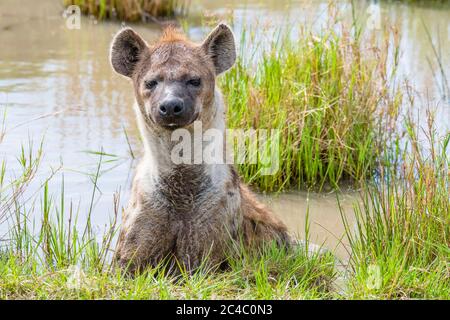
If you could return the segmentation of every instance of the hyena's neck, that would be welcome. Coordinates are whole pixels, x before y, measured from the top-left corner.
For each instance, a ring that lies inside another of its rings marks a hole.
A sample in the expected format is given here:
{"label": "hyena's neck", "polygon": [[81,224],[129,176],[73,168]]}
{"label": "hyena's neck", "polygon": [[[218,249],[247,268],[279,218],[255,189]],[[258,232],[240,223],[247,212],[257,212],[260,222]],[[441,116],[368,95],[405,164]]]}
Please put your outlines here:
{"label": "hyena's neck", "polygon": [[[200,162],[195,158],[194,149],[204,154],[206,148],[212,148],[209,144],[198,140],[203,138],[203,134],[206,130],[213,129],[223,137],[225,137],[225,107],[220,91],[216,88],[213,109],[215,114],[208,123],[202,123],[202,133],[194,132],[194,125],[188,129],[191,141],[191,150],[192,155],[190,164],[181,164],[173,159],[173,149],[181,140],[172,141],[173,137],[172,132],[168,131],[162,134],[151,130],[147,125],[137,105],[135,107],[137,115],[138,124],[144,146],[144,155],[140,165],[140,171],[145,174],[146,178],[155,181],[165,178],[170,177],[175,173],[180,176],[192,177],[194,173],[200,175],[205,179],[210,180],[212,184],[217,185],[225,184],[228,180],[232,178],[232,167],[224,162],[220,163],[209,163],[202,157]],[[223,150],[223,160],[225,160],[226,148],[226,144],[225,139],[214,139],[215,148]],[[202,149],[195,149],[195,143]]]}

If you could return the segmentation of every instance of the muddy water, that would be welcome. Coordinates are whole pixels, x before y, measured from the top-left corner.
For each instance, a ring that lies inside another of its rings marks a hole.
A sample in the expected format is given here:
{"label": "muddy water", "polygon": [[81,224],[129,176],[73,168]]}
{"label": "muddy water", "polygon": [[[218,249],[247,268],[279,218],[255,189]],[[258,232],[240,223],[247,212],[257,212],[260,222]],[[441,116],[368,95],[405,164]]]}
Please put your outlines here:
{"label": "muddy water", "polygon": [[[305,239],[307,218],[309,225],[309,237],[310,241],[323,247],[335,252],[336,256],[343,260],[347,259],[350,254],[347,238],[345,236],[345,230],[342,221],[341,213],[345,216],[350,225],[354,223],[353,209],[354,205],[360,201],[357,193],[338,193],[322,194],[302,192],[296,192],[270,196],[264,195],[260,195],[260,199],[278,215],[286,224],[293,235],[300,239]],[[337,196],[339,198],[340,208],[338,204]]]}
{"label": "muddy water", "polygon": [[[19,154],[21,144],[37,146],[44,136],[44,152],[41,168],[34,183],[29,188],[31,196],[53,171],[57,173],[50,183],[53,197],[58,200],[60,187],[64,182],[66,203],[71,200],[82,224],[93,200],[93,221],[100,232],[113,213],[112,197],[115,192],[120,192],[122,205],[126,202],[135,161],[130,154],[139,155],[140,146],[133,113],[131,84],[111,71],[108,59],[109,44],[112,36],[119,28],[120,24],[108,22],[96,23],[93,19],[82,18],[80,30],[68,30],[61,15],[62,8],[59,0],[43,0],[38,3],[30,0],[1,0],[0,5],[0,112],[6,111],[6,135],[0,145],[0,158],[7,161],[6,180],[18,175],[20,167],[16,158]],[[448,69],[450,56],[450,10],[388,4],[378,5],[383,19],[388,17],[398,25],[402,33],[402,72],[413,79],[418,87],[434,96],[439,96],[438,82],[442,80],[438,73],[435,80],[427,64],[427,58],[433,59],[433,52],[422,25],[422,20],[428,25],[433,40],[440,45],[443,66]],[[270,38],[272,33],[261,27],[308,23],[319,29],[326,19],[328,12],[326,1],[210,1],[193,1],[192,14],[198,16],[199,12],[226,17],[234,21],[235,32],[238,36],[244,27],[253,26],[259,38]],[[306,213],[309,209],[311,224],[311,240],[334,250],[342,257],[346,256],[345,246],[339,245],[343,229],[335,195],[296,193],[260,197],[287,223],[291,231],[303,236]],[[158,36],[159,28],[151,25],[132,26],[150,42]],[[442,130],[448,130],[450,107],[443,101],[439,117]],[[351,193],[340,194],[344,210],[349,213],[358,196]],[[189,35],[198,41],[207,30],[192,20]],[[100,175],[95,189],[92,182],[100,161],[99,150],[107,154],[101,158]],[[348,2],[337,3],[346,14],[350,14]],[[364,13],[370,3],[361,1],[359,10]],[[0,227],[2,232],[8,228],[4,222]]]}

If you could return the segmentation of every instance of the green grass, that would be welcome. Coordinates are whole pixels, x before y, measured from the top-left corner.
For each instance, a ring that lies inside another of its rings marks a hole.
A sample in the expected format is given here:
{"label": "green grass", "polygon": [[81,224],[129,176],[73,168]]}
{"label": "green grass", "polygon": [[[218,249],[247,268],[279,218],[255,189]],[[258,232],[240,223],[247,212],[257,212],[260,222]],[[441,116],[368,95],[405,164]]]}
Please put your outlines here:
{"label": "green grass", "polygon": [[[0,289],[0,299],[7,299],[231,299],[258,299],[270,297],[275,297],[289,299],[307,299],[328,297],[325,293],[308,288],[305,292],[300,285],[294,290],[298,281],[293,277],[289,280],[284,279],[277,281],[257,280],[266,277],[262,270],[253,271],[251,277],[246,278],[231,272],[220,274],[212,274],[204,272],[198,272],[193,275],[185,275],[178,278],[171,278],[155,272],[155,270],[149,270],[133,279],[127,278],[119,274],[92,272],[86,273],[74,267],[63,269],[50,273],[33,272],[19,266],[16,261],[10,260],[0,263],[0,270],[2,277],[2,285]],[[302,276],[301,281],[310,276]]]}
{"label": "green grass", "polygon": [[425,6],[444,5],[449,5],[450,3],[450,1],[448,0],[384,0],[384,2],[393,3],[401,3],[409,5],[421,5]]}
{"label": "green grass", "polygon": [[118,19],[124,21],[142,21],[152,20],[158,18],[162,18],[173,17],[178,14],[182,15],[186,13],[188,8],[188,1],[182,0],[98,0],[64,0],[64,5],[67,7],[71,5],[78,5],[83,13],[92,15],[99,19]]}
{"label": "green grass", "polygon": [[[278,173],[271,175],[261,175],[261,170],[267,166],[259,158],[257,164],[243,164],[238,167],[244,180],[263,191],[274,191],[290,189],[311,188],[321,191],[324,186],[336,188],[343,182],[359,182],[371,177],[378,163],[377,154],[386,138],[386,123],[395,120],[401,97],[400,91],[389,92],[387,83],[389,76],[386,69],[388,59],[387,48],[371,49],[371,42],[347,32],[344,27],[344,37],[332,31],[324,31],[320,37],[307,32],[302,32],[293,40],[286,31],[280,31],[276,42],[263,49],[263,55],[255,64],[253,57],[242,53],[235,67],[223,77],[221,83],[228,105],[228,127],[235,128],[279,129],[281,133],[278,156],[280,163]],[[241,43],[246,42],[244,33]],[[390,61],[395,66],[398,61]]]}
{"label": "green grass", "polygon": [[123,275],[121,272],[107,269],[101,269],[99,265],[92,264],[86,265],[87,262],[96,258],[94,251],[84,253],[71,259],[71,264],[64,267],[52,265],[52,261],[43,262],[30,255],[25,260],[7,251],[0,259],[0,299],[197,299],[228,299],[233,298],[244,299],[269,299],[273,298],[298,299],[331,298],[331,282],[334,277],[334,261],[331,256],[319,257],[308,257],[303,253],[294,255],[269,247],[265,254],[259,257],[233,258],[230,270],[219,272],[211,272],[203,268],[192,274],[182,272],[178,277],[166,275],[164,266],[147,270],[133,278]]}
{"label": "green grass", "polygon": [[433,298],[450,299],[450,164],[450,131],[438,140],[430,119],[430,127],[425,132],[428,148],[417,138],[420,131],[409,121],[407,125],[407,146],[403,149],[397,148],[388,152],[386,156],[387,165],[380,167],[380,182],[368,184],[363,193],[363,203],[355,208],[357,226],[356,235],[352,231],[352,226],[347,224],[347,231],[352,249],[352,257],[350,264],[353,270],[348,289],[351,297],[394,299],[405,298]]}

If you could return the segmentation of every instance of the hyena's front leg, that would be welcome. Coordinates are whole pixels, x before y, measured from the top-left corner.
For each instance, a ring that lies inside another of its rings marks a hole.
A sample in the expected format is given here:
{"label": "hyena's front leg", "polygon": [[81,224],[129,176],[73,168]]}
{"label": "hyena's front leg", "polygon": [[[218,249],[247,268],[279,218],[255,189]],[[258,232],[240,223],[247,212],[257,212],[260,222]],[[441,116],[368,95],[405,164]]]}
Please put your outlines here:
{"label": "hyena's front leg", "polygon": [[183,226],[176,241],[175,254],[177,261],[183,269],[184,268],[191,273],[203,264],[208,267],[218,267],[225,259],[225,255],[226,241],[229,237],[226,237],[226,231],[221,228],[218,221],[217,224],[204,223],[205,225],[188,224]]}
{"label": "hyena's front leg", "polygon": [[115,260],[122,269],[132,273],[141,270],[147,266],[155,266],[171,254],[175,239],[174,233],[169,224],[160,216],[156,216],[151,213],[144,210],[135,208],[125,215],[120,232],[115,255]]}

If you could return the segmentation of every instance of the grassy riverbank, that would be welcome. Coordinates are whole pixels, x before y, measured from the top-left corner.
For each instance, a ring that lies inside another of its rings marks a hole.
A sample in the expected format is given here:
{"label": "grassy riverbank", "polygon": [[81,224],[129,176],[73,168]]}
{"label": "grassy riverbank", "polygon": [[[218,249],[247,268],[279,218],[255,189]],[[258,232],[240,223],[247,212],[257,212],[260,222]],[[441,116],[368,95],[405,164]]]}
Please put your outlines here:
{"label": "grassy riverbank", "polygon": [[[94,248],[93,242],[78,242],[79,250],[59,248],[53,243],[46,247],[45,243],[37,244],[35,238],[25,245],[33,251],[20,253],[16,250],[4,251],[0,257],[0,299],[231,299],[270,299],[274,298],[295,299],[332,298],[332,282],[335,277],[334,259],[330,256],[309,256],[303,251],[298,251],[296,255],[269,248],[264,255],[257,257],[246,255],[229,259],[231,267],[227,272],[212,272],[202,269],[191,275],[184,272],[178,277],[166,276],[164,266],[148,270],[132,279],[110,269],[104,265],[99,251],[102,247]],[[54,225],[45,231],[54,235],[60,235]],[[48,250],[44,258],[40,259],[34,251]],[[45,239],[49,234],[40,233]]]}

